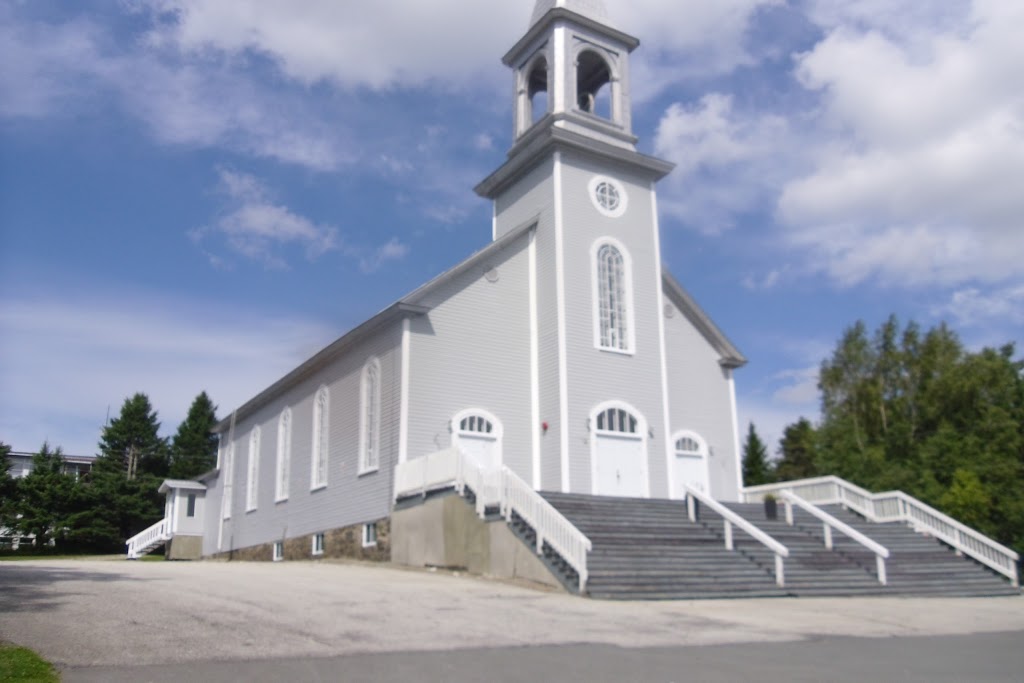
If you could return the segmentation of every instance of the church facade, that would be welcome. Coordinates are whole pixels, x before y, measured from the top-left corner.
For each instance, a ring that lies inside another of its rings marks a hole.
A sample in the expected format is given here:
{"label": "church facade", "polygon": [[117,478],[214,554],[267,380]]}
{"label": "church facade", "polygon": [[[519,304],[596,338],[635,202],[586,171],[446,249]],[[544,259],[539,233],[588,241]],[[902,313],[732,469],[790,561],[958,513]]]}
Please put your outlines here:
{"label": "church facade", "polygon": [[600,0],[538,0],[528,31],[503,58],[513,73],[514,140],[505,163],[477,186],[476,193],[493,201],[492,243],[352,330],[236,410],[217,427],[221,442],[217,469],[201,479],[206,486],[201,555],[213,556],[273,545],[275,556],[294,544],[294,556],[318,555],[344,531],[357,549],[376,548],[392,514],[396,466],[454,446],[484,468],[508,467],[536,490],[653,498],[684,498],[687,484],[723,501],[737,500],[742,488],[733,374],[746,360],[661,264],[656,184],[673,166],[638,152],[631,125],[629,57],[640,42],[612,26]]}

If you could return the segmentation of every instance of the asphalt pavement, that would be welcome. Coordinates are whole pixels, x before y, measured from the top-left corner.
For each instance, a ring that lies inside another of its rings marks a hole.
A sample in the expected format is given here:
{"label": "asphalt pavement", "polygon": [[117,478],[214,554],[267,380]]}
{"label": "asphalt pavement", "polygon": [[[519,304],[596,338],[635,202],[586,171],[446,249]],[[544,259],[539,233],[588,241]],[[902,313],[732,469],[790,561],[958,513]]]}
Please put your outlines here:
{"label": "asphalt pavement", "polygon": [[0,562],[0,639],[30,647],[61,668],[65,681],[482,681],[853,681],[1024,681],[1024,598],[975,599],[841,598],[655,602],[605,602],[475,577],[358,563],[92,562]]}

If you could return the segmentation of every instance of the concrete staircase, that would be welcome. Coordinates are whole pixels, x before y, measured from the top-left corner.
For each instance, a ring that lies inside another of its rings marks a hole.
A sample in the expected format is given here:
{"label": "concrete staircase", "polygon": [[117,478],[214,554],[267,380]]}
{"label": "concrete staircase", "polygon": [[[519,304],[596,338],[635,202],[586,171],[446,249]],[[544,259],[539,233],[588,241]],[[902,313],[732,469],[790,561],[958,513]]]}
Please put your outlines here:
{"label": "concrete staircase", "polygon": [[[887,563],[888,585],[882,586],[877,579],[874,554],[841,534],[833,533],[833,550],[826,549],[821,523],[805,512],[794,509],[794,526],[787,525],[781,502],[778,521],[766,520],[763,503],[726,505],[786,546],[791,553],[785,564],[785,588],[774,585],[774,553],[742,532],[734,529],[734,552],[725,548],[722,517],[702,506],[697,522],[689,522],[683,501],[619,498],[545,492],[541,495],[592,540],[593,548],[588,559],[588,594],[599,599],[666,599],[795,596],[916,595],[967,596],[1019,595],[1020,591],[1001,576],[902,524],[875,524],[836,506],[824,506],[825,510],[887,548],[891,552]],[[558,571],[557,557],[547,558],[551,567]]]}
{"label": "concrete staircase", "polygon": [[787,592],[775,585],[773,574],[739,553],[727,550],[722,540],[702,524],[688,521],[685,504],[680,501],[621,498],[542,492],[542,496],[592,540],[593,548],[588,557],[589,577],[587,591],[591,597],[607,599],[670,599],[768,597],[784,596]]}

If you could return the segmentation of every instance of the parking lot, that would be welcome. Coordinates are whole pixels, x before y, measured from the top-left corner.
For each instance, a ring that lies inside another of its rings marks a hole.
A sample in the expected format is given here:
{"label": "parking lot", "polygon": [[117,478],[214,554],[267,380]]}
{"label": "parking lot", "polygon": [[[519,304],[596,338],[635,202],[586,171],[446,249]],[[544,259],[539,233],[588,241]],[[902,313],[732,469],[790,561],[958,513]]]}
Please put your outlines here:
{"label": "parking lot", "polygon": [[[1024,643],[1024,602],[1019,598],[971,599],[793,599],[671,602],[601,602],[482,578],[365,564],[321,562],[272,563],[79,561],[0,562],[0,638],[33,648],[66,671],[66,680],[103,680],[82,677],[112,667],[209,663],[267,663],[261,670],[270,671],[272,662],[393,654],[396,662],[417,652],[496,652],[530,645],[539,654],[555,648],[597,648],[606,654],[620,648],[658,652],[699,645],[798,643],[833,637],[870,638],[971,637],[998,650],[1001,637]],[[1006,648],[1004,664],[1019,671],[1024,662],[1019,647]],[[157,681],[158,666],[146,678]]]}

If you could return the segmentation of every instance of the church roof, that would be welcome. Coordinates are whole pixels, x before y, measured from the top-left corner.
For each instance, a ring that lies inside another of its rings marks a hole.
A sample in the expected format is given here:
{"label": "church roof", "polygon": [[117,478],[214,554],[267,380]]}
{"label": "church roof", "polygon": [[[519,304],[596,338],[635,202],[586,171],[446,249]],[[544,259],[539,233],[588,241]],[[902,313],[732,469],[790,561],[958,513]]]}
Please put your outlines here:
{"label": "church roof", "polygon": [[663,279],[663,290],[676,306],[704,337],[720,355],[719,365],[729,368],[738,368],[746,364],[747,360],[682,286],[668,271],[664,264],[662,269]]}
{"label": "church roof", "polygon": [[611,25],[606,7],[602,0],[537,0],[530,22],[531,27],[538,23],[550,10],[557,8],[563,8],[571,11],[606,25]]}

